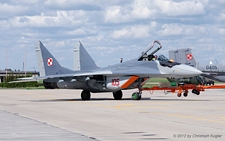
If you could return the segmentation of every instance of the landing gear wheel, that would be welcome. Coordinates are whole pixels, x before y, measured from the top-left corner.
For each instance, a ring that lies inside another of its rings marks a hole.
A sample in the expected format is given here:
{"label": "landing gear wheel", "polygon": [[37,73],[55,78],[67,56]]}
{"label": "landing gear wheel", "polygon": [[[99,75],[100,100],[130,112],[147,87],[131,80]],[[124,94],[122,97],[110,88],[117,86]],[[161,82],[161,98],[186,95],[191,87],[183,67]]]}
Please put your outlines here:
{"label": "landing gear wheel", "polygon": [[188,95],[188,90],[185,90],[183,94],[184,97],[187,97]]}
{"label": "landing gear wheel", "polygon": [[178,97],[182,97],[180,96],[183,94],[179,93],[177,95]]}
{"label": "landing gear wheel", "polygon": [[113,96],[115,100],[121,100],[123,95],[122,91],[120,90],[116,92],[113,92]]}
{"label": "landing gear wheel", "polygon": [[138,92],[134,92],[132,95],[132,99],[135,100],[140,100],[141,98],[141,94]]}
{"label": "landing gear wheel", "polygon": [[197,91],[196,94],[199,95],[200,95],[200,91]]}
{"label": "landing gear wheel", "polygon": [[195,89],[193,89],[192,92],[193,93],[197,95],[200,95],[200,91],[199,91]]}
{"label": "landing gear wheel", "polygon": [[188,93],[184,92],[183,95],[185,97],[189,96],[188,95]]}
{"label": "landing gear wheel", "polygon": [[91,92],[87,90],[83,90],[81,94],[81,99],[84,100],[90,100],[91,94],[89,93]]}

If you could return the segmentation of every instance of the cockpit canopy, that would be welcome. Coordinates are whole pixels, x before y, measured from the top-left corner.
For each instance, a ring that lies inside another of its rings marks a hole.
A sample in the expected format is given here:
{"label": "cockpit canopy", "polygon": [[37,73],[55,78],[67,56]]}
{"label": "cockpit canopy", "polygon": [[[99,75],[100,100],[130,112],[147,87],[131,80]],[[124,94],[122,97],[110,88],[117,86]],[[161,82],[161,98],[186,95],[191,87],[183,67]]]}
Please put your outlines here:
{"label": "cockpit canopy", "polygon": [[[161,66],[167,67],[171,67],[170,68],[176,65],[178,65],[181,63],[177,63],[170,60],[166,57],[163,55],[158,55],[160,56],[154,55],[154,54],[159,51],[162,47],[161,43],[159,41],[155,40],[151,45],[148,45],[145,51],[143,51],[138,59],[138,61],[151,61],[158,60]],[[155,49],[155,50],[150,53],[148,53],[154,46],[155,42],[156,43],[159,45],[161,45]]]}
{"label": "cockpit canopy", "polygon": [[[142,52],[138,59],[138,61],[150,61],[154,58],[154,54],[162,48],[162,47],[159,41],[155,40],[152,44],[148,45],[146,49],[144,49],[146,50]],[[160,44],[160,46],[156,48],[153,52],[149,53],[148,52],[153,48],[155,43],[157,43],[159,46]]]}

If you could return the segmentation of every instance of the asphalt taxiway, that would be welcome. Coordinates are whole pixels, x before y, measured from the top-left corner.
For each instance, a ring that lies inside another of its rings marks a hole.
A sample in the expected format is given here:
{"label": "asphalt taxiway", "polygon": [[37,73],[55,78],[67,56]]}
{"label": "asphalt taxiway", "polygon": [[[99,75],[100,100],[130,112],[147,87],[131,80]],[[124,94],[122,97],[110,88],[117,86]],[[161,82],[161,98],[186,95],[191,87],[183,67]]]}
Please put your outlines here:
{"label": "asphalt taxiway", "polygon": [[156,91],[152,94],[144,90],[141,101],[135,101],[131,100],[131,94],[136,90],[129,90],[123,91],[124,95],[122,100],[114,100],[111,93],[93,93],[90,101],[82,101],[80,98],[80,90],[32,90],[10,89],[0,89],[0,140],[76,140],[99,140],[103,141],[108,140],[112,141],[125,140],[129,141],[134,140],[199,140],[210,140],[225,141],[225,90],[207,90],[198,96],[190,93],[188,97],[176,97],[176,94],[169,94],[165,95],[162,91]]}

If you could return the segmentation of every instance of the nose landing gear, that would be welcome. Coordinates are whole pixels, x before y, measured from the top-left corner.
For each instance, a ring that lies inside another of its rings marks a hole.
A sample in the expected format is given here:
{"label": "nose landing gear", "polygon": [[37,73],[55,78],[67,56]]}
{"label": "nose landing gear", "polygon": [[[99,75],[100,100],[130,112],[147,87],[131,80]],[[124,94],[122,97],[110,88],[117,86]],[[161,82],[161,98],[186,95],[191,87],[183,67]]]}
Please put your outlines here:
{"label": "nose landing gear", "polygon": [[132,99],[135,100],[140,100],[141,98],[142,91],[141,93],[141,91],[139,92],[134,92],[132,95]]}

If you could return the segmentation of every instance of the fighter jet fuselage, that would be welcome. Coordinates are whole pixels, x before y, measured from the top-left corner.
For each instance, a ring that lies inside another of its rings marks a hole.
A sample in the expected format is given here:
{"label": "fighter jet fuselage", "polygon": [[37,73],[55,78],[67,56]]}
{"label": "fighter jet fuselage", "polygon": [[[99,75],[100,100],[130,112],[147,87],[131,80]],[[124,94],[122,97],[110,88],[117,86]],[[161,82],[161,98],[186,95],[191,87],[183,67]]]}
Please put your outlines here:
{"label": "fighter jet fuselage", "polygon": [[[80,64],[75,65],[75,71],[62,67],[52,54],[46,49],[44,45],[40,42],[36,45],[37,58],[39,71],[40,71],[40,76],[33,79],[37,80],[43,80],[45,88],[51,89],[55,88],[74,89],[83,89],[81,96],[82,100],[90,100],[90,92],[113,92],[114,99],[118,100],[122,98],[122,90],[137,88],[138,92],[133,93],[131,97],[135,100],[141,100],[141,88],[149,78],[156,77],[171,77],[178,78],[195,76],[201,74],[202,72],[190,66],[183,64],[172,62],[169,61],[166,57],[162,55],[157,58],[154,55],[157,51],[161,49],[162,47],[159,41],[154,41],[138,58],[124,62],[114,65],[102,68],[96,66],[93,60],[79,41],[78,47],[74,49],[76,55],[75,58],[75,62]],[[153,48],[156,43],[160,46],[150,54],[149,51]]]}
{"label": "fighter jet fuselage", "polygon": [[199,64],[199,63],[196,59],[190,48],[185,48],[181,49],[175,50],[170,50],[169,53],[169,58],[177,62],[188,65],[192,66],[198,69],[203,72],[201,75],[207,78],[222,82],[225,82],[225,65],[217,64]]}
{"label": "fighter jet fuselage", "polygon": [[111,66],[103,68],[96,69],[91,71],[83,71],[83,73],[92,73],[97,72],[108,73],[104,75],[98,74],[100,75],[79,76],[67,77],[59,78],[61,77],[50,79],[43,80],[48,88],[47,83],[53,84],[51,87],[70,89],[83,89],[88,90],[91,92],[99,92],[112,91],[116,91],[124,89],[129,89],[138,88],[138,85],[143,82],[150,78],[155,77],[163,77],[165,78],[170,77],[177,78],[190,77],[196,74],[201,72],[186,65],[180,64],[174,64],[173,62],[169,62],[166,64],[161,62],[157,60],[153,61],[148,61],[144,60],[140,61],[135,61],[138,59],[134,59],[126,62]]}

